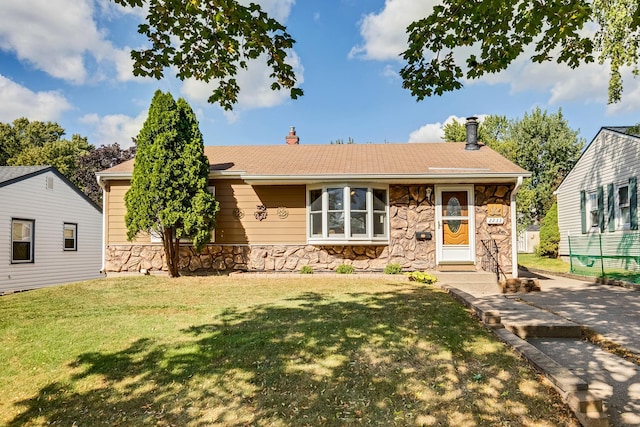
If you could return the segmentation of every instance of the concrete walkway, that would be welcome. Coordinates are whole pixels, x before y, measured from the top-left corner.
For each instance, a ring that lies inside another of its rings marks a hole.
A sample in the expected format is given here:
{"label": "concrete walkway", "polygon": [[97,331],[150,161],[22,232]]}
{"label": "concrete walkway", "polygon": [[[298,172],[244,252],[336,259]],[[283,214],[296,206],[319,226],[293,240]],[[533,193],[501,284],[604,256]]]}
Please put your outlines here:
{"label": "concrete walkway", "polygon": [[[493,293],[486,285],[475,287],[473,283],[441,283],[442,287],[446,289],[476,312],[485,323],[495,328],[497,335],[531,361],[538,369],[542,370],[574,409],[583,426],[640,426],[640,366],[607,352],[579,337],[580,326],[585,326],[626,349],[640,355],[640,291],[609,285],[601,285],[585,281],[546,275],[536,275],[542,292],[511,294],[501,294],[497,287]],[[605,405],[603,409],[598,408],[599,400]],[[606,415],[605,419],[597,413]]]}

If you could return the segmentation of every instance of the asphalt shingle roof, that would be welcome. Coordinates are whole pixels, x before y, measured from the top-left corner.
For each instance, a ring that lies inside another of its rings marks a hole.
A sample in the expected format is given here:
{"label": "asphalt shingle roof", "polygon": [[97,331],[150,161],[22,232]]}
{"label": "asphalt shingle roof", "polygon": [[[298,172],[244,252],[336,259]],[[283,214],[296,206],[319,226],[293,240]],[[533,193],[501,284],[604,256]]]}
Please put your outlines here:
{"label": "asphalt shingle roof", "polygon": [[[210,162],[211,171],[242,172],[250,176],[294,176],[343,175],[432,175],[458,173],[472,173],[528,175],[526,171],[500,155],[488,147],[483,146],[478,150],[465,150],[465,143],[405,143],[403,144],[359,144],[311,145],[245,146],[205,146],[204,151]],[[133,161],[128,161],[104,171],[104,175],[133,172]]]}
{"label": "asphalt shingle roof", "polygon": [[0,184],[10,181],[18,179],[25,176],[50,168],[50,166],[0,166]]}

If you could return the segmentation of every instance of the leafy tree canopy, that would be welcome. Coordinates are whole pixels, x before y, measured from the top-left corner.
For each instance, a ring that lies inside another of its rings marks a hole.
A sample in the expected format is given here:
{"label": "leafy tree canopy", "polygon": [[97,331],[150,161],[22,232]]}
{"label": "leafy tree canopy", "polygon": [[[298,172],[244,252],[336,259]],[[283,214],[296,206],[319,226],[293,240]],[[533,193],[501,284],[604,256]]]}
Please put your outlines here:
{"label": "leafy tree canopy", "polygon": [[118,4],[131,7],[144,7],[147,11],[146,22],[138,26],[138,32],[148,38],[151,47],[131,51],[134,62],[134,75],[162,78],[166,68],[175,68],[177,75],[181,80],[192,78],[206,82],[215,81],[219,84],[209,98],[209,102],[218,103],[229,111],[237,101],[240,88],[235,78],[239,68],[248,68],[248,62],[264,55],[271,70],[271,90],[288,89],[293,100],[304,93],[300,88],[295,87],[296,79],[293,67],[286,62],[287,52],[295,42],[284,26],[264,12],[259,5],[252,3],[245,7],[245,1],[227,0],[201,0],[179,1],[151,0],[113,0]]}
{"label": "leafy tree canopy", "polygon": [[[419,100],[461,88],[463,78],[473,79],[506,69],[514,60],[529,51],[533,52],[531,60],[538,63],[554,60],[574,68],[597,59],[601,63],[607,62],[610,68],[609,103],[620,101],[623,88],[620,68],[631,65],[637,75],[638,47],[640,39],[640,14],[637,0],[528,0],[517,2],[498,0],[467,1],[443,0],[441,4],[435,6],[431,15],[413,22],[408,28],[409,45],[403,56],[407,63],[400,72],[404,86]],[[595,22],[599,28],[593,37],[585,28],[589,22]],[[467,52],[464,66],[457,62],[457,54],[463,55],[461,49]]]}
{"label": "leafy tree canopy", "polygon": [[355,144],[355,141],[350,137],[349,136],[346,142],[342,139],[331,140],[330,143],[332,145],[338,145],[351,144]]}
{"label": "leafy tree canopy", "polygon": [[96,179],[95,173],[134,158],[136,147],[134,146],[123,150],[117,142],[109,145],[103,145],[88,152],[80,156],[77,160],[77,167],[71,180],[90,198],[99,205],[102,206],[102,191]]}
{"label": "leafy tree canopy", "polygon": [[170,93],[155,92],[147,118],[137,138],[137,150],[131,186],[125,196],[127,211],[125,218],[128,239],[132,240],[140,233],[154,232],[162,238],[169,275],[176,278],[179,274],[178,267],[180,238],[189,238],[197,251],[210,241],[218,205],[212,194],[208,192],[209,162],[203,152],[203,140],[196,117],[188,103],[182,97],[176,102]]}
{"label": "leafy tree canopy", "polygon": [[74,134],[70,140],[59,140],[47,142],[40,146],[36,145],[25,148],[14,157],[10,158],[7,163],[12,166],[43,165],[49,165],[53,166],[63,175],[72,180],[77,167],[77,159],[81,156],[91,151],[94,147],[88,143],[87,138]]}
{"label": "leafy tree canopy", "polygon": [[64,129],[56,123],[36,121],[30,121],[26,118],[19,118],[10,123],[0,123],[0,166],[8,165],[10,159],[17,156],[24,150],[35,147],[43,147],[45,144],[59,141],[65,133]]}

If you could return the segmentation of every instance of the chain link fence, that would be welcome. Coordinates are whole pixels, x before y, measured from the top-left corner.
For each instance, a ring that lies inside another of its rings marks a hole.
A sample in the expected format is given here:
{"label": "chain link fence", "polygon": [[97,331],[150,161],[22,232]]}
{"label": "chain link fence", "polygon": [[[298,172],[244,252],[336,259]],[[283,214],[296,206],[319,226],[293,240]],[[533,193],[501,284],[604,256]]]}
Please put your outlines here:
{"label": "chain link fence", "polygon": [[568,236],[568,241],[570,256],[570,272],[586,276],[603,277],[636,283],[640,283],[640,232],[630,232],[628,233],[604,234],[595,234],[576,236]]}

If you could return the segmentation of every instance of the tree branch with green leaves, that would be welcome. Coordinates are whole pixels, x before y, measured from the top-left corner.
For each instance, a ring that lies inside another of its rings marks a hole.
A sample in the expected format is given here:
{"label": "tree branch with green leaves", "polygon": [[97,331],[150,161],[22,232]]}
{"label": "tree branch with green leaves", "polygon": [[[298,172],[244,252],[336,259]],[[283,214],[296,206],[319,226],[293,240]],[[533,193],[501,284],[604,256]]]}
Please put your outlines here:
{"label": "tree branch with green leaves", "polygon": [[[518,2],[506,2],[502,0],[444,0],[434,7],[430,15],[414,22],[408,27],[409,45],[403,56],[406,63],[400,73],[404,86],[419,100],[463,87],[463,79],[475,79],[504,70],[525,52],[532,49],[531,62],[538,63],[554,60],[575,69],[582,64],[594,62],[596,54],[600,63],[609,63],[610,72],[608,103],[619,102],[623,94],[621,67],[632,66],[637,75],[638,49],[640,19],[637,0],[525,0]],[[470,49],[472,53],[467,54],[462,65],[457,59],[460,48]],[[589,23],[595,23],[599,28],[593,36],[586,30]]]}
{"label": "tree branch with green leaves", "polygon": [[270,68],[271,90],[288,90],[292,100],[304,94],[297,86],[294,69],[287,61],[287,51],[293,48],[295,41],[288,33],[285,26],[269,16],[258,4],[250,3],[247,7],[235,0],[114,0],[117,4],[130,7],[147,7],[148,11],[145,22],[138,27],[138,32],[146,37],[150,43],[149,47],[131,51],[134,62],[134,75],[163,79],[166,68],[174,68],[179,79],[183,80],[193,78],[207,83],[215,81],[217,85],[208,98],[209,103],[217,103],[228,111],[238,102],[240,87],[235,77],[240,69],[247,69],[249,62],[265,55]]}

